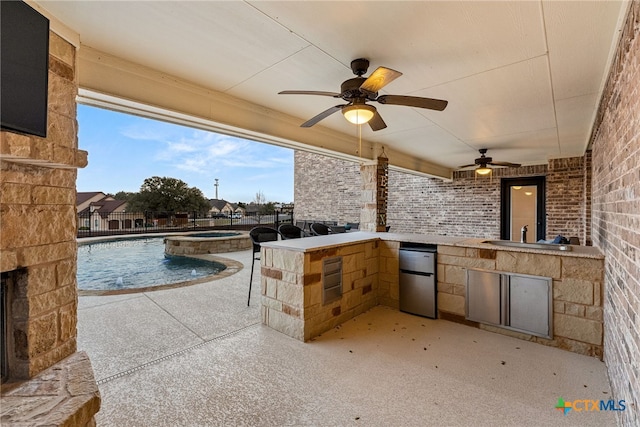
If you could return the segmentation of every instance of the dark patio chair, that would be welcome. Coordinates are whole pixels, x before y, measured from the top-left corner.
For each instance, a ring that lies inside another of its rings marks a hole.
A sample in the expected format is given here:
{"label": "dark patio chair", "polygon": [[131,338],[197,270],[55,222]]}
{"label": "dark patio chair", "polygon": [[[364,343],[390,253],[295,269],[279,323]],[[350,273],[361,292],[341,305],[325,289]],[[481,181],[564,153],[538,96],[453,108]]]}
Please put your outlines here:
{"label": "dark patio chair", "polygon": [[295,225],[289,224],[281,224],[278,229],[283,239],[295,239],[299,238],[306,237],[306,234],[303,229]]}
{"label": "dark patio chair", "polygon": [[276,229],[268,227],[259,226],[251,229],[249,233],[250,237],[252,241],[252,262],[250,280],[249,284],[248,307],[250,304],[250,298],[251,294],[252,280],[254,269],[255,260],[259,260],[260,259],[259,255],[256,259],[255,253],[260,254],[261,247],[261,243],[266,242],[273,241],[277,241],[280,234]]}
{"label": "dark patio chair", "polygon": [[314,236],[327,235],[330,233],[331,229],[327,226],[323,224],[319,223],[312,223],[310,227],[311,232]]}
{"label": "dark patio chair", "polygon": [[349,222],[345,225],[351,230],[358,230],[359,228],[360,223],[359,222],[355,223],[349,223]]}

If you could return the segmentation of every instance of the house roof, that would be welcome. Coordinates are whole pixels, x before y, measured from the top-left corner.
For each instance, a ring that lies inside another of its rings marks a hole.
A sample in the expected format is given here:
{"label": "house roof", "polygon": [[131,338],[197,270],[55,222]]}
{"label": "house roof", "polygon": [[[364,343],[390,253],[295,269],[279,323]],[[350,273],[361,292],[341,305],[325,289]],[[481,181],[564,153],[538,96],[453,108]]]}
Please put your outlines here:
{"label": "house roof", "polygon": [[[97,212],[104,218],[113,212],[119,209],[123,209],[127,203],[127,201],[113,199],[111,196],[106,196],[101,199],[93,202],[91,202],[88,206],[78,213],[80,215],[86,215],[92,212],[92,207],[98,209],[94,209],[93,212]],[[99,192],[97,193],[93,193],[94,195],[102,193]]]}
{"label": "house roof", "polygon": [[209,203],[213,209],[214,208],[215,208],[220,211],[226,207],[229,206],[231,209],[232,207],[231,203],[223,199],[209,199]]}
{"label": "house roof", "polygon": [[103,196],[107,196],[102,192],[77,192],[76,195],[76,205],[80,205],[85,202],[96,196],[102,194]]}

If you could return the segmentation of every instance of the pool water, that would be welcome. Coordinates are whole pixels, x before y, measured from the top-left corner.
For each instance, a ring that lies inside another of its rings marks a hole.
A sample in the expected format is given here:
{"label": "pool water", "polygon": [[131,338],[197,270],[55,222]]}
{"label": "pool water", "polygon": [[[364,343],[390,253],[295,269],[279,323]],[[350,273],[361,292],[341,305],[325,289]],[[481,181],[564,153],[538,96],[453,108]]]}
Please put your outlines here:
{"label": "pool water", "polygon": [[78,246],[78,268],[77,273],[78,289],[83,290],[111,290],[141,288],[183,282],[193,280],[218,273],[226,268],[225,264],[185,257],[165,257],[163,237],[152,237],[91,243]]}

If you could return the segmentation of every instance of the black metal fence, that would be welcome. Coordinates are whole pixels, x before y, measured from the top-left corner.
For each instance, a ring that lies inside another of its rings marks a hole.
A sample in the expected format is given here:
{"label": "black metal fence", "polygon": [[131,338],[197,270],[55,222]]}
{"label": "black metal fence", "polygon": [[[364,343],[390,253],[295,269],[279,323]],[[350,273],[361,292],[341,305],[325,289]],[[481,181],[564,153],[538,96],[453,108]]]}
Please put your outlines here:
{"label": "black metal fence", "polygon": [[242,215],[236,214],[231,215],[221,214],[203,214],[196,212],[122,212],[102,213],[97,211],[91,212],[83,212],[78,215],[78,237],[85,237],[145,233],[163,233],[167,232],[230,229],[249,230],[257,225],[271,226],[276,228],[283,223],[292,223],[293,211],[284,212],[276,210],[268,213],[259,213],[253,212]]}

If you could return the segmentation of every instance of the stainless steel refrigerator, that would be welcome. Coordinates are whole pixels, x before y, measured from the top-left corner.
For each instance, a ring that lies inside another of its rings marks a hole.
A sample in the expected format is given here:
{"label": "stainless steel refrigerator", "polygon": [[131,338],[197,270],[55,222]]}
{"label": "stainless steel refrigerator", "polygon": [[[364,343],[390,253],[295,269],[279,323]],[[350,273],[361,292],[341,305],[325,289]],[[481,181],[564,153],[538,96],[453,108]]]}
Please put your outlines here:
{"label": "stainless steel refrigerator", "polygon": [[436,247],[429,245],[402,244],[399,253],[399,309],[404,312],[431,318],[436,318],[437,314],[436,303]]}

